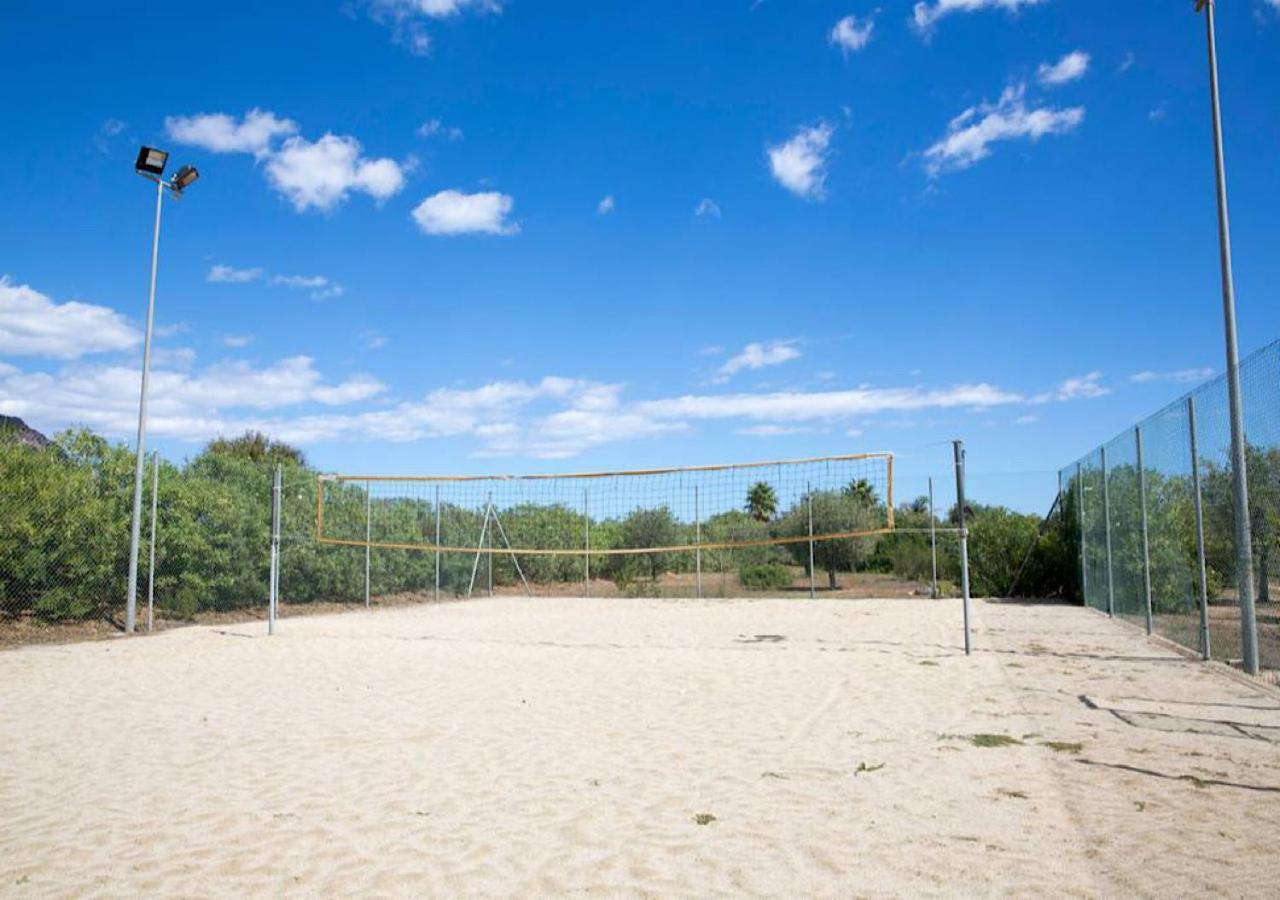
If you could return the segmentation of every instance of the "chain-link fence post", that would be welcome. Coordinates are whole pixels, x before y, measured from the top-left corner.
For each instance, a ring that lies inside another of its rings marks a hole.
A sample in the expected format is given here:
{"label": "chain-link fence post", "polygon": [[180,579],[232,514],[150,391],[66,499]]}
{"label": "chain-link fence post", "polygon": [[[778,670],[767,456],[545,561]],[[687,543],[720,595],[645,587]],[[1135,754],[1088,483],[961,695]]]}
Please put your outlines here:
{"label": "chain-link fence post", "polygon": [[1101,466],[1104,513],[1104,527],[1106,550],[1107,591],[1107,611],[1109,616],[1115,617],[1113,561],[1111,526],[1111,516],[1106,445],[1101,448]]}
{"label": "chain-link fence post", "polygon": [[814,536],[813,503],[812,488],[811,484],[806,484],[806,493],[808,528],[809,595],[811,600],[816,597],[816,578]]}
{"label": "chain-link fence post", "polygon": [[1088,576],[1085,509],[1084,499],[1083,468],[1082,463],[1078,462],[1076,466],[1076,480],[1078,503],[1080,569],[1081,573],[1081,598],[1084,605],[1089,607],[1088,584]]}
{"label": "chain-link fence post", "polygon": [[701,532],[700,499],[699,488],[694,486],[695,541],[696,598],[702,600],[702,576],[701,553]]}
{"label": "chain-link fence post", "polygon": [[371,606],[371,538],[372,482],[366,481],[366,504],[364,578],[364,597],[366,609]]}
{"label": "chain-link fence post", "polygon": [[1187,409],[1195,523],[1196,532],[1199,587],[1199,604],[1201,651],[1204,659],[1208,661],[1211,657],[1208,611],[1208,582],[1205,543],[1203,507],[1195,399],[1192,395],[1187,397]]}
{"label": "chain-link fence post", "polygon": [[1134,430],[1140,501],[1140,513],[1145,611],[1145,622],[1147,634],[1153,634],[1152,586],[1146,481],[1141,426],[1135,426]]}
{"label": "chain-link fence post", "polygon": [[149,550],[147,602],[147,630],[150,634],[154,629],[154,598],[156,555],[157,523],[159,474],[160,457],[158,452],[153,452],[152,466],[153,472],[151,499],[151,512]]}

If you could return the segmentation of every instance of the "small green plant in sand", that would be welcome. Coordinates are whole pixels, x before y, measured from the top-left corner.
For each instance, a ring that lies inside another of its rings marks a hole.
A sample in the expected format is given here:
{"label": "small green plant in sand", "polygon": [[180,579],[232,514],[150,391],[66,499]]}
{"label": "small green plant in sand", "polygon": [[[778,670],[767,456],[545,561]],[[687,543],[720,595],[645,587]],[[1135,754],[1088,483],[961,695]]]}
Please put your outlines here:
{"label": "small green plant in sand", "polygon": [[1021,745],[1023,742],[1009,735],[985,733],[978,733],[969,737],[970,742],[975,746],[982,748],[997,748],[1017,745]]}
{"label": "small green plant in sand", "polygon": [[1075,755],[1081,753],[1083,749],[1083,744],[1079,742],[1049,741],[1042,741],[1042,745],[1056,752],[1063,753],[1067,753]]}
{"label": "small green plant in sand", "polygon": [[884,768],[886,764],[885,763],[881,763],[870,765],[865,762],[860,762],[855,771],[855,776],[860,774],[876,772]]}
{"label": "small green plant in sand", "polygon": [[707,813],[700,813],[693,816],[693,821],[697,824],[703,826],[710,824],[718,820],[714,815]]}

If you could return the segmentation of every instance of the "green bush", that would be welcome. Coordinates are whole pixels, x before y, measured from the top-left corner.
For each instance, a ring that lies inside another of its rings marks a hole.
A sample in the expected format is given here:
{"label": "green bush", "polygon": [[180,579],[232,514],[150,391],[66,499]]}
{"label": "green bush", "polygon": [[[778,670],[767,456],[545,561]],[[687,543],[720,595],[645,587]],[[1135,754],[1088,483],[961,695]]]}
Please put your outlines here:
{"label": "green bush", "polygon": [[739,573],[739,580],[743,587],[754,590],[777,590],[788,587],[792,584],[793,580],[791,572],[787,567],[776,563],[767,563],[743,567]]}

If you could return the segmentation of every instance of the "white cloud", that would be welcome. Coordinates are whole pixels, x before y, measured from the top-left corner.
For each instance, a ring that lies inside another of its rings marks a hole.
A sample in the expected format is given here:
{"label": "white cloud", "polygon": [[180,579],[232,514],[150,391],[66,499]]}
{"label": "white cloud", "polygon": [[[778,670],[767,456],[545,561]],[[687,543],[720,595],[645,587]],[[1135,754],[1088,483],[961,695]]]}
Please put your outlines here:
{"label": "white cloud", "polygon": [[1102,372],[1094,371],[1084,375],[1072,377],[1065,380],[1054,390],[1038,394],[1031,399],[1032,403],[1041,404],[1055,401],[1064,402],[1080,399],[1093,399],[1111,394],[1111,390],[1101,384]]}
{"label": "white cloud", "polygon": [[519,224],[506,221],[514,206],[513,197],[497,192],[484,192],[468,194],[455,190],[444,190],[427,198],[412,211],[412,217],[423,232],[430,235],[449,236],[468,234],[512,235],[519,232]]}
{"label": "white cloud", "polygon": [[14,284],[6,274],[0,277],[0,352],[16,355],[45,356],[62,359],[74,359],[89,353],[125,350],[134,348],[142,337],[123,315],[107,307],[73,301],[60,304],[27,285]]}
{"label": "white cloud", "polygon": [[226,335],[220,340],[223,346],[234,349],[240,349],[249,346],[255,338],[251,335]]}
{"label": "white cloud", "polygon": [[101,153],[110,153],[113,140],[124,132],[127,127],[127,123],[117,118],[107,118],[102,124],[92,141]]}
{"label": "white cloud", "polygon": [[770,424],[763,424],[739,429],[737,433],[744,436],[763,437],[778,437],[811,432],[812,429],[800,426],[785,426]]}
{"label": "white cloud", "polygon": [[280,150],[270,156],[265,169],[268,180],[273,188],[288,198],[298,212],[314,208],[326,212],[344,201],[352,191],[364,193],[378,201],[386,200],[401,190],[405,182],[404,170],[400,164],[389,158],[370,159],[362,156],[362,145],[353,137],[327,133],[314,143],[296,136],[286,140]]}
{"label": "white cloud", "polygon": [[934,0],[934,2],[917,2],[913,9],[913,21],[916,28],[922,32],[928,32],[943,18],[955,13],[966,13],[992,9],[1000,9],[1013,13],[1024,7],[1034,6],[1046,2],[1046,0]]}
{"label": "white cloud", "polygon": [[426,121],[416,129],[416,134],[423,138],[430,138],[438,135],[446,138],[451,141],[457,141],[463,139],[464,135],[461,129],[450,126],[445,126],[441,119],[433,118]]}
{"label": "white cloud", "polygon": [[1007,87],[996,104],[983,104],[969,108],[950,122],[947,135],[924,152],[925,169],[932,178],[946,172],[964,170],[991,155],[991,145],[997,142],[1022,139],[1036,141],[1047,135],[1061,135],[1075,130],[1085,119],[1084,107],[1062,108],[1042,107],[1028,109],[1025,100],[1025,85]]}
{"label": "white cloud", "polygon": [[[263,418],[264,413],[307,404],[334,406],[372,398],[386,388],[369,375],[357,375],[338,384],[326,384],[310,358],[301,356],[285,359],[261,369],[242,361],[221,363],[194,374],[159,365],[152,371],[149,429],[156,435],[195,440],[257,427],[283,439],[317,433],[313,417],[305,416],[292,420]],[[136,428],[138,370],[130,366],[71,367],[55,373],[10,371],[0,374],[0,411],[51,427],[85,425],[113,437],[126,437]]]}
{"label": "white cloud", "polygon": [[722,212],[718,204],[713,200],[709,198],[703,198],[698,204],[694,211],[694,215],[699,218],[712,218],[717,219],[721,218]]}
{"label": "white cloud", "polygon": [[368,0],[369,13],[374,20],[391,28],[393,43],[403,46],[415,55],[425,55],[431,51],[431,37],[426,28],[423,21],[438,20],[457,16],[466,11],[481,13],[501,13],[501,3],[497,0]]}
{"label": "white cloud", "polygon": [[361,332],[359,337],[362,349],[373,350],[386,346],[389,342],[389,338],[384,334],[376,330],[368,329]]}
{"label": "white cloud", "polygon": [[1117,68],[1120,73],[1124,73],[1130,70],[1136,62],[1136,55],[1131,51],[1127,51],[1121,61]]}
{"label": "white cloud", "polygon": [[276,286],[281,286],[295,290],[306,290],[311,292],[310,297],[314,300],[322,300],[340,296],[345,292],[344,287],[325,276],[319,275],[312,276],[294,275],[276,275],[271,278],[269,284]]}
{"label": "white cloud", "polygon": [[1167,382],[1183,384],[1199,383],[1211,377],[1214,373],[1213,368],[1189,368],[1171,371],[1141,371],[1130,376],[1129,380],[1134,383],[1140,383]]}
{"label": "white cloud", "polygon": [[1067,54],[1055,63],[1042,63],[1038,68],[1037,77],[1040,84],[1047,87],[1059,86],[1077,80],[1085,75],[1089,67],[1091,56],[1080,49]]}
{"label": "white cloud", "polygon": [[740,372],[750,370],[757,370],[782,364],[800,358],[802,355],[795,340],[781,340],[765,343],[750,343],[742,351],[725,362],[717,371],[712,383],[724,383]]}
{"label": "white cloud", "polygon": [[861,19],[853,15],[848,15],[838,21],[828,34],[830,43],[841,48],[846,56],[851,52],[856,52],[862,49],[870,42],[874,28],[874,15]]}
{"label": "white cloud", "polygon": [[206,277],[207,281],[213,283],[245,283],[257,280],[263,276],[263,268],[257,267],[242,269],[238,269],[222,264],[216,264],[211,267]]}
{"label": "white cloud", "polygon": [[180,143],[199,147],[215,153],[249,153],[260,159],[268,155],[272,144],[277,138],[295,134],[299,128],[294,121],[278,117],[272,112],[253,108],[239,121],[225,113],[203,114],[192,116],[170,116],[165,119],[166,132],[171,139]]}
{"label": "white cloud", "polygon": [[612,213],[615,209],[616,204],[613,195],[607,195],[600,200],[597,206],[597,213],[602,216]]}
{"label": "white cloud", "polygon": [[984,383],[929,390],[917,387],[901,388],[861,388],[853,390],[814,392],[790,391],[767,393],[745,393],[722,395],[693,395],[636,403],[636,411],[660,419],[697,420],[744,419],[776,424],[782,423],[862,417],[882,412],[962,408],[986,408],[1026,401],[1023,395],[1006,391]]}
{"label": "white cloud", "polygon": [[833,128],[824,122],[816,126],[803,128],[784,143],[768,147],[766,152],[773,177],[788,190],[800,197],[813,200],[821,199],[825,195],[826,164]]}

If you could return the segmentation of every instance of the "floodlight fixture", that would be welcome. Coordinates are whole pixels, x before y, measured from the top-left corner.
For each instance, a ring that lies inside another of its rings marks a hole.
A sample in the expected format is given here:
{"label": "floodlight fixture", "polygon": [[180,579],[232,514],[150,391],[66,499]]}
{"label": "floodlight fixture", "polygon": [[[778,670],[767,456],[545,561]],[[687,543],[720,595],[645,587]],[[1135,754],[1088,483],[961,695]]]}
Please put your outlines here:
{"label": "floodlight fixture", "polygon": [[169,156],[168,152],[147,146],[141,146],[135,165],[135,170],[139,173],[158,177],[162,176]]}
{"label": "floodlight fixture", "polygon": [[171,181],[171,188],[175,194],[179,194],[199,178],[199,172],[195,167],[188,165],[184,165],[178,169]]}

